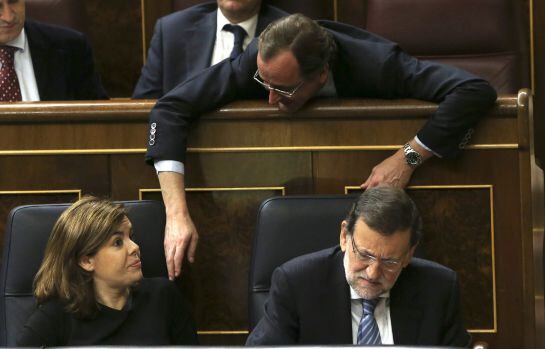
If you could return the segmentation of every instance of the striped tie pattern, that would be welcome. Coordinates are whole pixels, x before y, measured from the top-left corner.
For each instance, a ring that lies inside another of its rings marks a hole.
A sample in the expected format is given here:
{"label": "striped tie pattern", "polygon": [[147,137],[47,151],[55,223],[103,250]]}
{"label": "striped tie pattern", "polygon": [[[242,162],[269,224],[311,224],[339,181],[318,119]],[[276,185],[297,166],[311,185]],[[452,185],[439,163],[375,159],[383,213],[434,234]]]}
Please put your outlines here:
{"label": "striped tie pattern", "polygon": [[380,298],[370,300],[362,299],[363,313],[359,324],[357,338],[357,345],[382,345],[379,329],[376,321],[374,315],[374,311],[377,304]]}
{"label": "striped tie pattern", "polygon": [[9,46],[0,46],[0,62],[1,66],[0,71],[0,101],[10,102],[21,101],[22,99],[19,83],[14,66],[14,55],[16,48]]}
{"label": "striped tie pattern", "polygon": [[234,59],[240,55],[243,51],[243,45],[244,39],[247,34],[246,32],[241,26],[237,25],[226,24],[223,28],[223,29],[233,33],[234,37],[234,44],[230,56],[231,59]]}

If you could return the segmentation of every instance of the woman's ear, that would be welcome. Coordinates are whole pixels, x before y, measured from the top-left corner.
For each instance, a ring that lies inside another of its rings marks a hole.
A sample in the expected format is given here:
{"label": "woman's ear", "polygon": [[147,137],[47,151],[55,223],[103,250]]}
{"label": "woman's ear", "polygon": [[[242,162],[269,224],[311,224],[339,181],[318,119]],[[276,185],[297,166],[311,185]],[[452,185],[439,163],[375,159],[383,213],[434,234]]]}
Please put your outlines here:
{"label": "woman's ear", "polygon": [[85,270],[89,272],[95,271],[94,270],[94,258],[90,256],[85,256],[81,257],[78,264],[81,267]]}

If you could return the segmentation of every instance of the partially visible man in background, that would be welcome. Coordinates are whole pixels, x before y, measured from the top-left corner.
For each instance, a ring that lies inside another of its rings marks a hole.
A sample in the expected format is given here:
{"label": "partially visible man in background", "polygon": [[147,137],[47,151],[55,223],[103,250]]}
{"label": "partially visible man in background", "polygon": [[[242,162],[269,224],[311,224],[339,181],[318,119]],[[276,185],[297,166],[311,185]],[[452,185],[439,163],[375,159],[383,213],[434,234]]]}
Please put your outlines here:
{"label": "partially visible man in background", "polygon": [[107,99],[107,96],[95,72],[91,47],[83,34],[67,28],[35,22],[25,18],[25,0],[0,0],[0,100],[9,102],[20,101],[77,100]]}
{"label": "partially visible man in background", "polygon": [[274,7],[264,4],[259,0],[218,0],[213,2],[197,5],[161,18],[156,23],[153,37],[151,41],[146,63],[142,70],[141,75],[133,93],[133,98],[159,98],[192,75],[229,57],[234,58],[243,51],[253,38],[259,35],[269,23],[288,14]]}

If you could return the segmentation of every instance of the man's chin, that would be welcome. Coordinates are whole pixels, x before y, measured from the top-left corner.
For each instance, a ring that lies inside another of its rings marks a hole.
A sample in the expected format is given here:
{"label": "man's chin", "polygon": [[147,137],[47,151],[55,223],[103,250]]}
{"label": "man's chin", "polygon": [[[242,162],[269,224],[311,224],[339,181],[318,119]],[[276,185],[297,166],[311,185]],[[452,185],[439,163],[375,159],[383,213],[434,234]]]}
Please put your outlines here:
{"label": "man's chin", "polygon": [[278,102],[277,106],[280,111],[288,113],[292,113],[296,112],[299,108],[291,104],[285,104],[281,102]]}

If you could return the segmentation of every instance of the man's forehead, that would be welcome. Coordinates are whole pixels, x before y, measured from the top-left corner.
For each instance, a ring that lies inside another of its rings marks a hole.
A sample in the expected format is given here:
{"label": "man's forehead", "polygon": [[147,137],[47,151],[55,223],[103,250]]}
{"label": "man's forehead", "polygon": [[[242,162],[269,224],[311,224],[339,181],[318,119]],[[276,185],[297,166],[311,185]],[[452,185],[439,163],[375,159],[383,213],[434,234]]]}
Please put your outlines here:
{"label": "man's forehead", "polygon": [[267,60],[263,60],[258,50],[257,63],[259,73],[262,79],[273,85],[286,86],[291,86],[297,84],[301,81],[298,61],[290,50],[283,50]]}
{"label": "man's forehead", "polygon": [[365,242],[372,242],[378,246],[389,245],[392,247],[393,242],[394,244],[402,246],[410,244],[410,239],[411,233],[410,229],[401,229],[396,231],[392,234],[386,235],[368,226],[364,219],[360,217],[356,221],[353,234],[358,241]]}

